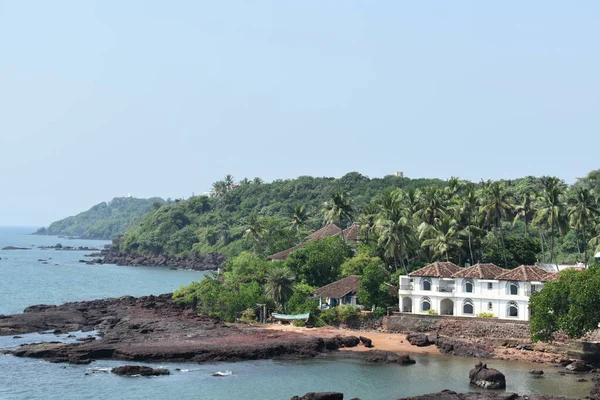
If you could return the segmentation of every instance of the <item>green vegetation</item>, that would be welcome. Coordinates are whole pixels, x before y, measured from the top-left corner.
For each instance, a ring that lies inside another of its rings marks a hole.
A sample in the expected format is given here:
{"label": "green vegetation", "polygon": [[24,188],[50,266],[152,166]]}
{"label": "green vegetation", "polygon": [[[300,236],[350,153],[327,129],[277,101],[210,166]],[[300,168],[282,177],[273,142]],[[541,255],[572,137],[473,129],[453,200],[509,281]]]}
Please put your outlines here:
{"label": "green vegetation", "polygon": [[568,270],[561,272],[556,281],[547,282],[542,290],[532,295],[530,302],[531,319],[530,328],[533,340],[551,341],[555,332],[562,331],[571,337],[578,338],[598,328],[600,321],[600,264],[597,263],[582,271],[574,270]]}
{"label": "green vegetation", "polygon": [[139,199],[131,197],[118,197],[109,202],[104,202],[96,205],[84,212],[52,223],[49,227],[39,229],[35,234],[46,235],[54,235],[71,236],[88,239],[110,239],[124,233],[129,228],[142,217],[165,203],[162,198]]}

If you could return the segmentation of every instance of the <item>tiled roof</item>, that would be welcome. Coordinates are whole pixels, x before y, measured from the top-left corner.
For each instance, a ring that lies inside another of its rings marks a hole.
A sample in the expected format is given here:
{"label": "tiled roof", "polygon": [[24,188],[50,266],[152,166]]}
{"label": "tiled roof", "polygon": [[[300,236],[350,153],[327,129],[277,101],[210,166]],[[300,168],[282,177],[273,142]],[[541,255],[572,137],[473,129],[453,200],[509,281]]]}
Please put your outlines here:
{"label": "tiled roof", "polygon": [[509,270],[495,277],[495,279],[499,280],[520,281],[544,281],[548,280],[549,274],[548,272],[537,266],[529,266],[521,265],[521,266],[512,270]]}
{"label": "tiled roof", "polygon": [[294,251],[298,249],[303,247],[306,243],[301,243],[303,244],[300,244],[282,251],[274,254],[267,257],[268,260],[284,260]]}
{"label": "tiled roof", "polygon": [[494,279],[499,275],[507,271],[506,270],[497,266],[494,264],[489,263],[487,264],[476,264],[470,267],[466,268],[462,268],[457,272],[452,276],[456,278],[461,278]]}
{"label": "tiled roof", "polygon": [[409,274],[409,276],[435,277],[440,278],[449,278],[451,277],[460,270],[460,267],[451,262],[435,262]]}
{"label": "tiled roof", "polygon": [[358,239],[360,231],[360,225],[356,224],[352,224],[351,226],[343,230],[343,233],[344,239],[356,242]]}
{"label": "tiled roof", "polygon": [[324,286],[313,291],[313,295],[314,294],[321,297],[336,298],[341,298],[347,295],[353,295],[357,293],[359,289],[360,285],[360,276],[356,275],[350,275],[350,276]]}
{"label": "tiled roof", "polygon": [[331,223],[324,226],[306,237],[306,241],[312,241],[321,239],[339,234],[343,231],[335,224]]}

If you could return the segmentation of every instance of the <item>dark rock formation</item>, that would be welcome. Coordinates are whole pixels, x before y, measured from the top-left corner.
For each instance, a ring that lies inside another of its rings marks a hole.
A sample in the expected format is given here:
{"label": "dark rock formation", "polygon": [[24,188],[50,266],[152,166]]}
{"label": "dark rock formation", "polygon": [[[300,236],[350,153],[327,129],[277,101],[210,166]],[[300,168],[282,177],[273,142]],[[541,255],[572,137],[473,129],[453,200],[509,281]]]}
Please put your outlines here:
{"label": "dark rock formation", "polygon": [[339,335],[332,338],[325,338],[323,339],[326,350],[336,350],[340,348],[345,348],[356,347],[360,343],[360,339],[355,336],[339,336]]}
{"label": "dark rock formation", "polygon": [[542,370],[532,370],[531,369],[530,374],[539,376],[544,374],[544,371]]}
{"label": "dark rock formation", "polygon": [[127,253],[119,251],[118,248],[111,248],[100,251],[102,257],[88,261],[87,264],[111,264],[133,266],[153,266],[168,267],[202,271],[207,270],[215,270],[221,266],[226,260],[225,256],[217,253],[203,254],[194,254],[183,257],[167,255],[143,255],[135,253]]}
{"label": "dark rock formation", "polygon": [[310,392],[301,397],[299,396],[294,396],[289,400],[343,400],[343,394],[338,392]]}
{"label": "dark rock formation", "polygon": [[486,364],[482,364],[480,361],[469,373],[470,383],[477,386],[481,387],[485,389],[502,389],[506,388],[506,380],[504,374],[495,369],[488,369]]}
{"label": "dark rock formation", "polygon": [[111,369],[111,372],[117,375],[124,376],[154,376],[169,375],[170,373],[168,369],[164,369],[158,368],[157,369],[145,366],[131,365],[127,365]]}
{"label": "dark rock formation", "polygon": [[414,364],[417,362],[408,355],[399,355],[396,353],[389,351],[378,350],[374,350],[366,353],[366,357],[365,361],[368,363],[379,363],[392,364],[409,365]]}
{"label": "dark rock formation", "polygon": [[491,346],[489,346],[445,337],[441,337],[436,340],[436,345],[441,353],[462,356],[482,358],[491,358],[495,349]]}
{"label": "dark rock formation", "polygon": [[422,347],[431,345],[435,344],[438,338],[437,334],[412,333],[412,334],[407,335],[406,339],[410,344],[415,346]]}
{"label": "dark rock formation", "polygon": [[12,246],[6,246],[1,249],[2,250],[28,250],[31,248],[27,248]]}
{"label": "dark rock formation", "polygon": [[588,372],[590,371],[594,368],[583,361],[578,360],[566,365],[566,369],[570,371],[577,372]]}
{"label": "dark rock formation", "polygon": [[364,347],[371,348],[373,347],[372,342],[372,340],[368,338],[361,336],[359,336],[359,339],[361,343],[362,343]]}
{"label": "dark rock formation", "polygon": [[449,390],[445,390],[441,392],[398,399],[401,400],[570,400],[563,397],[547,395],[533,395],[523,396],[513,393],[458,393]]}

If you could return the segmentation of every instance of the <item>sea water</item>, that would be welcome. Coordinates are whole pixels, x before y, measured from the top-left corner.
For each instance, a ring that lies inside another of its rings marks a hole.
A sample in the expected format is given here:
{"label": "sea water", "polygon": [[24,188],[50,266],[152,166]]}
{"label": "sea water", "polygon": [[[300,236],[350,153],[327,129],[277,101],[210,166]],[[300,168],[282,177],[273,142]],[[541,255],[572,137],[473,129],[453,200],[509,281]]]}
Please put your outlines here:
{"label": "sea water", "polygon": [[[113,367],[124,365],[123,361],[100,360],[87,365],[53,364],[39,360],[0,355],[0,399],[216,399],[265,399],[282,400],[311,391],[340,391],[346,394],[345,398],[378,399],[393,399],[443,390],[468,391],[474,389],[468,385],[468,372],[477,360],[443,355],[413,355],[418,364],[408,366],[386,365],[366,365],[358,358],[336,353],[322,358],[296,361],[275,361],[269,360],[234,363],[195,364],[191,363],[159,363],[151,366],[168,368],[172,375],[150,378],[120,377],[108,372]],[[40,245],[55,245],[100,247],[108,242],[78,240],[28,235],[35,229],[13,228],[0,228],[0,248],[8,245],[32,248],[28,250],[0,251],[0,313],[15,313],[32,304],[59,304],[63,302],[129,295],[144,295],[170,292],[182,285],[203,278],[203,273],[152,267],[122,267],[110,265],[88,265],[78,262],[87,252],[38,249]],[[489,359],[488,365],[502,371],[507,377],[507,391],[525,394],[550,394],[581,398],[587,396],[591,382],[577,382],[577,377],[570,375],[560,376],[555,367]],[[0,337],[0,348],[14,348],[23,343],[69,339],[64,335],[41,334],[35,333],[14,339],[10,336]],[[545,377],[537,378],[529,374],[529,369],[545,369]],[[211,376],[216,371],[232,371],[231,375],[220,377]]]}

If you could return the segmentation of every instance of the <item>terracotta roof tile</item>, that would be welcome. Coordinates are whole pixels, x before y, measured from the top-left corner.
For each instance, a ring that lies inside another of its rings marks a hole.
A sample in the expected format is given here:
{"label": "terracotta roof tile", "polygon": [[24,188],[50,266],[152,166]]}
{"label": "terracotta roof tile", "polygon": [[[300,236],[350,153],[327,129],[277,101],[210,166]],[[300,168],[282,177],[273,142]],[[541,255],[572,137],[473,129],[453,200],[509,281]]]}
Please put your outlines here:
{"label": "terracotta roof tile", "polygon": [[307,243],[302,243],[300,244],[292,247],[282,251],[274,254],[267,257],[268,260],[284,260],[294,251],[305,246],[304,245]]}
{"label": "terracotta roof tile", "polygon": [[335,224],[331,223],[324,226],[306,237],[306,241],[312,241],[321,239],[339,234],[343,231]]}
{"label": "terracotta roof tile", "polygon": [[352,224],[351,226],[343,230],[343,234],[345,239],[347,240],[354,241],[354,242],[358,241],[360,230],[360,225],[356,224]]}
{"label": "terracotta roof tile", "polygon": [[495,279],[499,275],[507,271],[504,269],[499,267],[494,264],[489,263],[487,264],[476,264],[470,267],[466,268],[461,268],[458,272],[453,275],[453,277],[458,278],[489,279]]}
{"label": "terracotta roof tile", "polygon": [[313,294],[322,297],[337,298],[341,298],[347,295],[353,295],[357,293],[359,289],[360,285],[360,276],[356,275],[351,275],[337,281],[324,286],[313,291]]}
{"label": "terracotta roof tile", "polygon": [[528,266],[522,265],[512,270],[509,270],[495,277],[495,279],[499,280],[520,281],[547,281],[549,276],[548,272],[537,266]]}
{"label": "terracotta roof tile", "polygon": [[437,277],[438,278],[449,278],[451,277],[460,270],[460,267],[451,262],[435,262],[409,274],[409,276]]}

